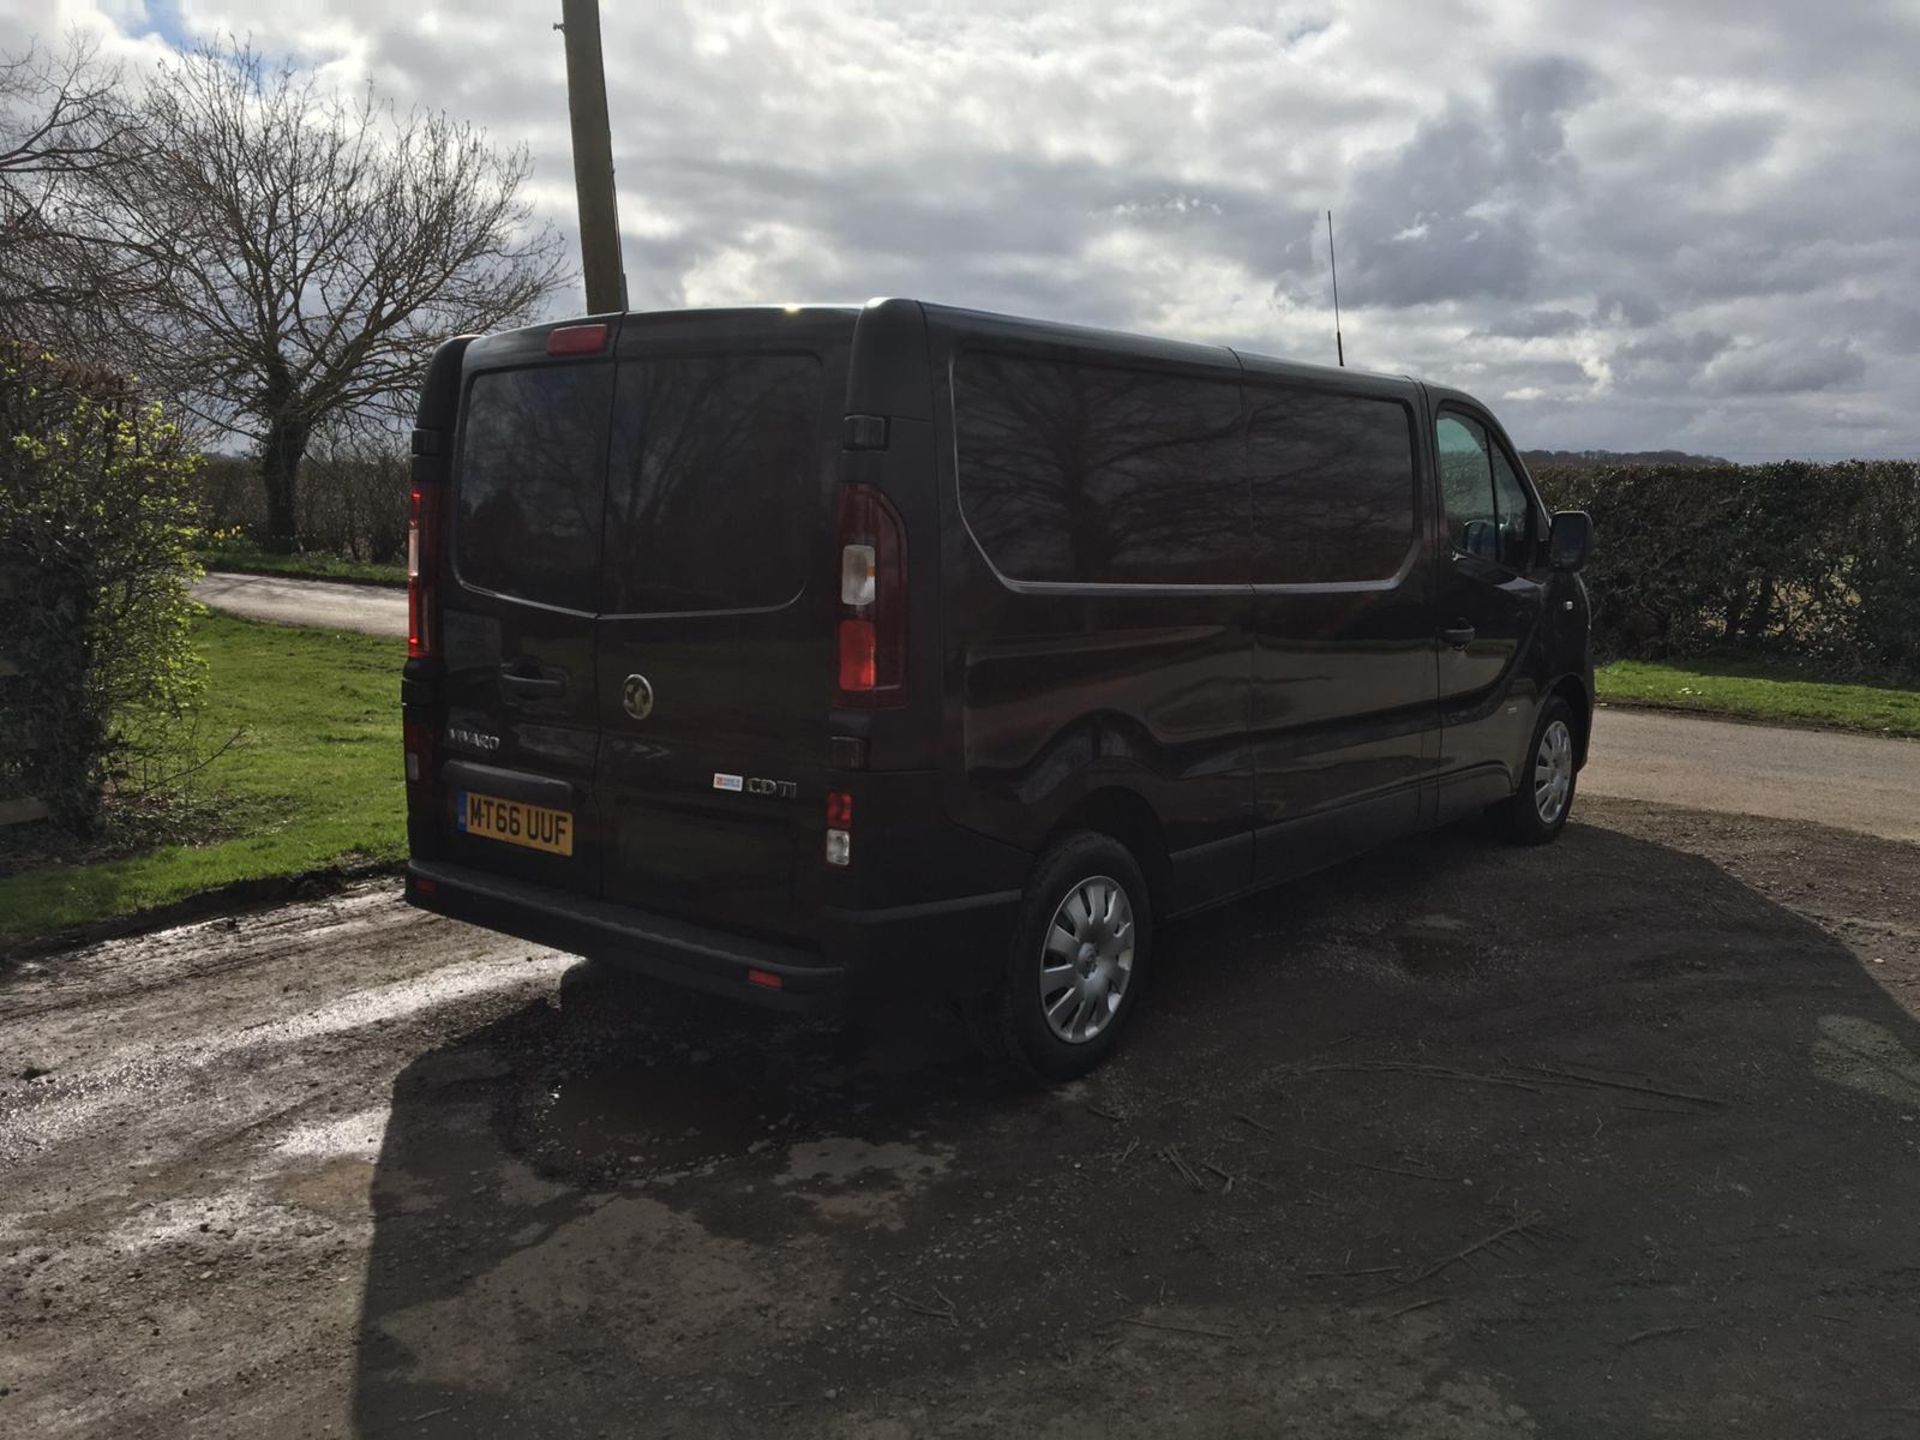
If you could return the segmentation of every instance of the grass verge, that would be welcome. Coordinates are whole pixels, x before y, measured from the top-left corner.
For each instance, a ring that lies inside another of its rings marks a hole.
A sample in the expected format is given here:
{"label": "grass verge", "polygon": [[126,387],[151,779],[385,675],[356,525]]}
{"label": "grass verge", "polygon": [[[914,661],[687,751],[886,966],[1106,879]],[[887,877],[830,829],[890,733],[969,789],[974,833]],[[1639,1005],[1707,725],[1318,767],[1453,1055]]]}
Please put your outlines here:
{"label": "grass verge", "polygon": [[407,580],[405,565],[359,562],[320,552],[308,552],[286,555],[268,553],[246,539],[234,538],[203,543],[196,552],[201,565],[210,570],[398,586],[404,586]]}
{"label": "grass verge", "polygon": [[169,904],[197,893],[331,867],[399,860],[405,853],[405,835],[397,674],[404,658],[401,643],[362,635],[278,627],[209,614],[196,622],[195,640],[209,667],[204,732],[221,738],[241,731],[241,738],[202,772],[201,783],[224,810],[231,837],[202,845],[168,844],[135,855],[89,864],[39,866],[0,879],[0,940],[18,941]]}
{"label": "grass verge", "polygon": [[1804,678],[1787,669],[1741,662],[1693,661],[1682,664],[1621,660],[1596,670],[1596,689],[1600,701],[1723,714],[1781,723],[1810,724],[1882,734],[1920,737],[1920,691],[1856,684],[1840,684]]}

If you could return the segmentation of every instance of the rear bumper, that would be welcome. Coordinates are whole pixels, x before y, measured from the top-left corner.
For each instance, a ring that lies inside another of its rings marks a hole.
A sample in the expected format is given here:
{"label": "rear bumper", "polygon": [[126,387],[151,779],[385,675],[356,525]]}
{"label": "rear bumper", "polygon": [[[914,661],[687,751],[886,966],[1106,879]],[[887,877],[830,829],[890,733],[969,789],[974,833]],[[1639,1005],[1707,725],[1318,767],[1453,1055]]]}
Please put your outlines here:
{"label": "rear bumper", "polygon": [[822,945],[815,947],[771,941],[570,892],[505,878],[456,863],[415,859],[407,866],[407,902],[427,910],[564,951],[588,955],[667,982],[779,1009],[812,1013],[837,1010],[864,1000],[907,995],[958,996],[986,989],[998,974],[1020,897],[1017,890],[882,910],[823,910],[821,918]]}

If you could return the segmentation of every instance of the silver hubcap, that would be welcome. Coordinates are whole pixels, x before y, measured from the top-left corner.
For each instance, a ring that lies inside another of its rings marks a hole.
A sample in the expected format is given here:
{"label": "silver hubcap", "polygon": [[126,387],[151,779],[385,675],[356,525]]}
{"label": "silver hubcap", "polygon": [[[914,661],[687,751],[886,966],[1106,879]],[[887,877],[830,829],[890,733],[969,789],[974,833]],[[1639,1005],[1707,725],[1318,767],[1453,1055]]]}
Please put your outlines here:
{"label": "silver hubcap", "polygon": [[1533,786],[1537,814],[1544,824],[1551,825],[1557,822],[1567,806],[1573,783],[1574,770],[1571,734],[1565,721],[1555,720],[1543,731],[1536,757]]}
{"label": "silver hubcap", "polygon": [[1104,1031],[1118,1011],[1131,977],[1134,955],[1134,925],[1131,904],[1122,886],[1110,877],[1098,876],[1080,882],[1061,900],[1046,931],[1039,977],[1039,999],[1048,1024],[1055,1036],[1070,1043],[1086,1043]]}

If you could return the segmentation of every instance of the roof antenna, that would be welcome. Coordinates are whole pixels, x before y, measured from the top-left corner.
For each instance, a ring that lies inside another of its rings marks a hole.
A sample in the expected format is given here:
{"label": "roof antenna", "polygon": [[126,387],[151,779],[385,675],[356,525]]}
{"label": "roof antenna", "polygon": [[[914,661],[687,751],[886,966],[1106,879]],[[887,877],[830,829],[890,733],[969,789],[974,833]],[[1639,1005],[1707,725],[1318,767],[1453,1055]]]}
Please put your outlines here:
{"label": "roof antenna", "polygon": [[1344,351],[1340,323],[1337,275],[1337,263],[1334,250],[1334,237],[1333,214],[1330,208],[1327,212],[1327,221],[1329,237],[1329,258],[1332,276],[1332,288],[1336,327],[1336,348],[1339,367],[1344,368]]}

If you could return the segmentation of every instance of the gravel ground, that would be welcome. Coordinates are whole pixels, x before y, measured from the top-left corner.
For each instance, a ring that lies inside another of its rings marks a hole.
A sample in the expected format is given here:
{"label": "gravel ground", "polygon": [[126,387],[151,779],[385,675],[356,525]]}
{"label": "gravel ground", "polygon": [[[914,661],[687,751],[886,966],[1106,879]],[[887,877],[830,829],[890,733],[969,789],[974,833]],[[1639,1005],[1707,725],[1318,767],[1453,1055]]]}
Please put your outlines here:
{"label": "gravel ground", "polygon": [[1469,828],[1422,839],[1168,933],[1151,1002],[1116,1063],[1090,1081],[1042,1096],[1006,1093],[976,1067],[952,1026],[906,1012],[847,1026],[797,1023],[606,980],[568,958],[405,910],[384,886],[17,965],[0,983],[0,1434],[25,1436],[574,1435],[1648,1436],[1915,1437],[1920,1425],[1920,847],[1830,828],[1587,798],[1558,846],[1517,852]]}

